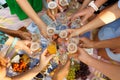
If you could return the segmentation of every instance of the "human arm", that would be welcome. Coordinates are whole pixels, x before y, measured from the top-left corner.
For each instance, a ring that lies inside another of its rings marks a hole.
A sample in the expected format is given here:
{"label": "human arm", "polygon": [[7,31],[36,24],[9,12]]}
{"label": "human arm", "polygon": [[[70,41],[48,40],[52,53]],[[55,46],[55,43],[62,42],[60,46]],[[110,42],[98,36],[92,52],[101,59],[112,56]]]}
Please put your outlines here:
{"label": "human arm", "polygon": [[27,40],[31,40],[31,34],[29,32],[25,32],[20,30],[13,30],[2,28],[0,25],[0,31],[4,32],[5,33],[14,37],[19,37],[20,39]]}
{"label": "human arm", "polygon": [[81,47],[88,48],[120,48],[120,37],[110,39],[97,41],[94,41],[84,37],[83,37],[81,38],[80,39],[81,43]]}
{"label": "human arm", "polygon": [[67,77],[70,67],[70,59],[68,59],[65,65],[61,66],[60,64],[60,67],[58,66],[57,70],[56,70],[54,75],[52,79],[55,80],[62,80]]}
{"label": "human arm", "polygon": [[95,0],[95,4],[98,8],[103,4],[109,0]]}
{"label": "human arm", "polygon": [[16,1],[20,6],[25,13],[36,23],[41,33],[42,35],[43,33],[43,36],[47,38],[48,37],[47,34],[47,29],[46,31],[47,26],[45,24],[39,17],[35,11],[33,9],[29,3],[28,0],[16,0]]}
{"label": "human arm", "polygon": [[79,11],[87,7],[87,6],[91,0],[84,0],[81,6],[80,7]]}
{"label": "human arm", "polygon": [[30,55],[31,55],[31,51],[28,45],[30,44],[30,41],[26,40],[19,40],[18,37],[16,41],[15,42],[15,38],[11,36],[8,35],[9,38],[8,39],[5,43],[5,45],[12,46],[12,44],[14,44],[13,48],[15,48],[19,50],[24,50],[25,51]]}
{"label": "human arm", "polygon": [[51,55],[47,56],[48,52],[47,50],[48,49],[44,50],[45,51],[41,54],[40,59],[39,65],[38,65],[35,67],[25,72],[24,72],[17,76],[12,77],[12,80],[32,80],[43,68],[47,65],[50,60],[54,55]]}
{"label": "human arm", "polygon": [[120,37],[116,37],[118,38],[114,38],[105,40],[98,41],[94,43],[93,47],[96,48],[120,48]]}
{"label": "human arm", "polygon": [[119,10],[118,5],[116,2],[114,5],[104,10],[95,18],[87,24],[83,26],[78,29],[77,29],[74,31],[73,32],[70,36],[71,37],[75,36],[80,35],[91,30],[93,30],[97,28],[102,27],[104,25],[116,20],[116,19],[120,18],[120,14],[119,16],[120,12],[120,8]]}
{"label": "human arm", "polygon": [[[71,17],[71,20],[73,20],[78,17],[83,17],[81,19],[81,23],[83,23],[84,24],[87,20],[88,19],[93,15],[95,11],[92,7],[88,6],[86,6],[86,8],[78,11],[78,12]],[[97,7],[99,8],[102,4],[106,2],[108,0],[97,0],[94,2]],[[87,3],[87,2],[86,1],[86,3]]]}
{"label": "human arm", "polygon": [[113,64],[104,62],[96,59],[89,55],[88,54],[86,51],[81,48],[79,48],[79,55],[78,59],[83,62],[92,67],[93,67],[101,72],[105,75],[107,76],[112,80],[119,80],[120,78],[119,74],[120,72],[120,66],[118,65]]}
{"label": "human arm", "polygon": [[13,36],[11,35],[15,36],[17,33],[17,31],[8,29],[2,28],[2,26],[0,26],[0,31],[1,31],[7,34]]}
{"label": "human arm", "polygon": [[34,67],[34,68],[27,71],[23,73],[22,73],[19,75],[12,77],[12,80],[31,80],[42,70],[42,66],[38,66]]}
{"label": "human arm", "polygon": [[47,14],[51,19],[55,21],[56,20],[54,14],[53,16],[50,10],[51,9],[47,9]]}
{"label": "human arm", "polygon": [[[108,0],[95,0],[95,4],[98,8]],[[91,0],[84,0],[83,4],[82,4],[84,8],[88,5],[90,1],[93,1]]]}

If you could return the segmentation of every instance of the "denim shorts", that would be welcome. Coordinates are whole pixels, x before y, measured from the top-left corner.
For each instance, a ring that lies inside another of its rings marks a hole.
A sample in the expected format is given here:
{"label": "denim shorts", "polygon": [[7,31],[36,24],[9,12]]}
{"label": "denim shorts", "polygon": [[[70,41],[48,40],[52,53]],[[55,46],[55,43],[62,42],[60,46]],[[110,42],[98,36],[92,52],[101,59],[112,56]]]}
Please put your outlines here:
{"label": "denim shorts", "polygon": [[[106,25],[101,28],[98,34],[99,39],[102,40],[112,39],[113,38],[120,37],[120,19],[118,19],[113,22]],[[114,54],[109,48],[105,48],[107,55],[113,60],[120,62],[120,54],[118,53],[119,54]]]}

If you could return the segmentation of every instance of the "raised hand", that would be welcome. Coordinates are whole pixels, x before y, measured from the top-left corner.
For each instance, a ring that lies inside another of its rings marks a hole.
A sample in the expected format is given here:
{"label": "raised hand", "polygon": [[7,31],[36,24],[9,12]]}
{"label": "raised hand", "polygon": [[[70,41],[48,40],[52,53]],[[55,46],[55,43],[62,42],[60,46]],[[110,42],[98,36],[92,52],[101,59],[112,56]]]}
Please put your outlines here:
{"label": "raised hand", "polygon": [[31,33],[22,31],[20,30],[18,30],[17,33],[18,33],[18,37],[22,39],[23,40],[31,40]]}
{"label": "raised hand", "polygon": [[67,29],[67,31],[69,34],[69,38],[74,37],[80,35],[79,33],[79,29]]}
{"label": "raised hand", "polygon": [[80,39],[81,45],[80,43],[80,47],[85,48],[94,48],[95,46],[96,41],[91,40],[85,37],[81,37]]}
{"label": "raised hand", "polygon": [[80,11],[79,11],[73,15],[71,16],[70,20],[72,21],[77,18],[80,17],[81,19],[81,23],[83,24],[93,15],[94,11],[94,9],[90,7],[86,7],[88,8],[83,9]]}
{"label": "raised hand", "polygon": [[47,50],[46,48],[41,55],[40,58],[40,64],[38,65],[42,66],[43,69],[55,55],[55,54],[50,55]]}

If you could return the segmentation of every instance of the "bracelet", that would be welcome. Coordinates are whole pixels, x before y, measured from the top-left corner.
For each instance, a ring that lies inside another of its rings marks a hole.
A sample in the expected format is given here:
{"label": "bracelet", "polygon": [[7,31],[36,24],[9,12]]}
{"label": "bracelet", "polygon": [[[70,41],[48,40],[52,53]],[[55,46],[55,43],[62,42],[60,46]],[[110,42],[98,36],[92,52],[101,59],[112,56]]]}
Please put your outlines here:
{"label": "bracelet", "polygon": [[20,39],[15,37],[12,44],[10,46],[8,50],[7,49],[6,57],[9,57],[7,56],[11,57],[11,54],[9,54],[13,49],[16,43],[16,42]]}
{"label": "bracelet", "polygon": [[18,40],[19,39],[15,37],[12,44],[11,43],[11,48],[14,48],[15,45]]}
{"label": "bracelet", "polygon": [[92,1],[87,5],[91,7],[96,11],[98,11],[98,7],[95,5],[94,1]]}

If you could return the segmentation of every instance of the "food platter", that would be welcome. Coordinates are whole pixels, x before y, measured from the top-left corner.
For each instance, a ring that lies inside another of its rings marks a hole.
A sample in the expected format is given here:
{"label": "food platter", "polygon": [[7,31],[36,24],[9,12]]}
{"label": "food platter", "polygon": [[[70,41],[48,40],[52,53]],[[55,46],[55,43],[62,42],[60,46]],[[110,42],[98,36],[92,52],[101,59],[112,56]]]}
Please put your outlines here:
{"label": "food platter", "polygon": [[[14,76],[19,74],[29,69],[30,65],[29,66],[31,58],[28,56],[28,53],[27,55],[25,51],[20,51],[18,52],[13,52],[17,54],[13,57],[12,58],[10,62],[10,65],[7,71],[9,71],[6,73],[10,76]],[[22,53],[22,54],[21,55],[21,53]]]}

